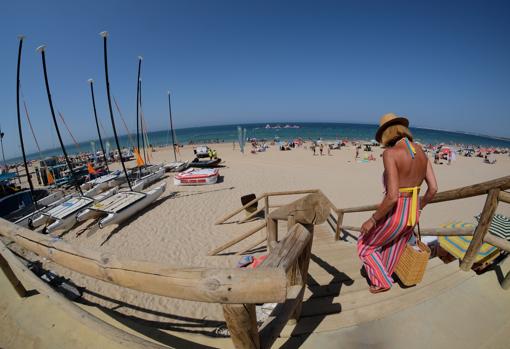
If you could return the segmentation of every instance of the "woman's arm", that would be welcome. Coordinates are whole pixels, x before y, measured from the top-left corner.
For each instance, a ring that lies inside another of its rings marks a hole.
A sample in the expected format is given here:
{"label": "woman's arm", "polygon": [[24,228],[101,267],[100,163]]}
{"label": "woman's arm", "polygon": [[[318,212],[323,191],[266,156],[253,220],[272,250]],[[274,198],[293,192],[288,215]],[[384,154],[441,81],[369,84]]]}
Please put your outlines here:
{"label": "woman's arm", "polygon": [[361,233],[366,233],[375,226],[376,222],[386,216],[386,215],[394,206],[398,200],[399,194],[399,177],[396,162],[391,152],[387,150],[383,154],[383,160],[386,177],[386,195],[374,214],[361,226]]}
{"label": "woman's arm", "polygon": [[426,184],[427,182],[427,190],[424,196],[422,198],[421,196],[420,205],[420,209],[423,209],[434,197],[438,190],[436,178],[430,161],[428,159],[427,164],[427,169],[425,179]]}

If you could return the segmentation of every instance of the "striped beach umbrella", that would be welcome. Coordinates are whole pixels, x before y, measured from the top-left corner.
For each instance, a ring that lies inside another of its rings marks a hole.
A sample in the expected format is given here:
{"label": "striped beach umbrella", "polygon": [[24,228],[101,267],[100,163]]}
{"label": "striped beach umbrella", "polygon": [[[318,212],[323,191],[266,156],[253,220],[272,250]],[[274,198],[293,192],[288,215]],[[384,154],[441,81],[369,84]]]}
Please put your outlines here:
{"label": "striped beach umbrella", "polygon": [[[441,247],[450,253],[450,254],[459,259],[463,259],[466,252],[472,239],[472,236],[440,236],[438,240]],[[492,257],[497,248],[487,243],[483,243],[474,261],[477,262],[488,259]],[[471,223],[461,222],[453,222],[440,226],[443,228],[449,228],[454,229],[465,228],[463,229],[471,228],[475,228],[475,224]]]}
{"label": "striped beach umbrella", "polygon": [[[490,225],[489,229],[489,233],[495,236],[505,240],[510,241],[510,218],[506,216],[500,214],[496,214],[493,218]],[[480,215],[475,217],[479,222],[480,218]]]}

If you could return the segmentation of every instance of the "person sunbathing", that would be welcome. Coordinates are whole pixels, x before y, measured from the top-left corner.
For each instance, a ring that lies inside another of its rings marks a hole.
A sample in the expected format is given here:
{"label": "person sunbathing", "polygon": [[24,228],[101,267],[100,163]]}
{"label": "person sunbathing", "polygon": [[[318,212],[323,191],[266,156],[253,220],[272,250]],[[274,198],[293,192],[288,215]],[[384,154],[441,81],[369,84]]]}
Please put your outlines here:
{"label": "person sunbathing", "polygon": [[[392,275],[402,253],[413,232],[414,228],[418,221],[420,212],[433,197],[437,191],[437,182],[431,164],[421,147],[414,143],[412,135],[408,127],[410,122],[405,118],[390,113],[383,116],[380,121],[380,126],[376,134],[376,140],[386,147],[383,156],[384,172],[383,176],[386,192],[383,200],[375,212],[361,227],[361,234],[358,240],[358,254],[363,263],[370,285],[369,292],[374,293],[384,292],[390,289],[393,282]],[[418,193],[424,180],[428,185],[427,191],[423,197],[419,198]]]}

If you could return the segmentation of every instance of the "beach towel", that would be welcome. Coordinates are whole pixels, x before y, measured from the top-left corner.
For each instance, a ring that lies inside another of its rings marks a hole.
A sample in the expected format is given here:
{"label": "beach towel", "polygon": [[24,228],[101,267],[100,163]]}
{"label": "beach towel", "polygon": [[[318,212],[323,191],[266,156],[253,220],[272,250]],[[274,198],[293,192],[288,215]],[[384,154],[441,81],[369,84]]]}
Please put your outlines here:
{"label": "beach towel", "polygon": [[[462,260],[466,252],[472,239],[472,236],[439,236],[439,243],[441,247],[455,257]],[[493,253],[497,252],[497,248],[487,243],[483,243],[475,259],[475,262],[480,262],[492,257]],[[440,227],[445,228],[457,229],[460,228],[474,228],[476,224],[456,221],[458,222],[451,222],[453,223],[444,224]]]}

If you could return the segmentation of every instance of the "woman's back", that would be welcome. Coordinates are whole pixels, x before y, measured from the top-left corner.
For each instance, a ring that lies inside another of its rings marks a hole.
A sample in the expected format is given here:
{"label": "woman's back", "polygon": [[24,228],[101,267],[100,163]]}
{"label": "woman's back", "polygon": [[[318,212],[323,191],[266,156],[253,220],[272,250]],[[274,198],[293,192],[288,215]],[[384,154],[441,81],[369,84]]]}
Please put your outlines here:
{"label": "woman's back", "polygon": [[428,159],[421,147],[411,142],[410,143],[414,148],[416,152],[413,160],[409,149],[404,141],[400,141],[393,147],[385,150],[393,161],[395,161],[398,172],[399,188],[420,186],[425,178],[427,169],[427,165]]}

